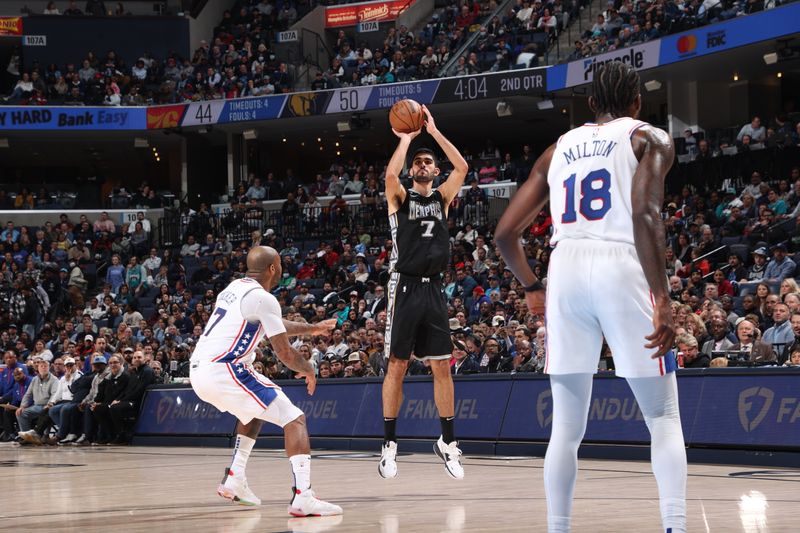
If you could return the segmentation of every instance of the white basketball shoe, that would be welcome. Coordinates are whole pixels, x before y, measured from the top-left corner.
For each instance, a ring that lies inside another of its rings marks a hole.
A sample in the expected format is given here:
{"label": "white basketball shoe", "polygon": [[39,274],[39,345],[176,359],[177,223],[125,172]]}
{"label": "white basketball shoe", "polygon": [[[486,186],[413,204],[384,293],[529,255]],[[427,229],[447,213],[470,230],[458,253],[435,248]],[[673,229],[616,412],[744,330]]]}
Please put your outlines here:
{"label": "white basketball shoe", "polygon": [[378,469],[380,476],[386,479],[397,477],[397,466],[396,462],[397,446],[396,442],[391,441],[386,443],[382,446],[382,451]]}
{"label": "white basketball shoe", "polygon": [[311,489],[301,491],[293,487],[293,498],[288,508],[288,513],[295,517],[326,516],[332,516],[344,514],[340,506],[326,502],[317,498]]}
{"label": "white basketball shoe", "polygon": [[449,444],[445,444],[441,436],[433,446],[434,451],[444,462],[447,473],[454,479],[464,479],[464,471],[460,459],[462,453],[458,446],[457,440]]}
{"label": "white basketball shoe", "polygon": [[230,500],[241,505],[252,506],[257,506],[261,504],[261,500],[249,489],[247,482],[243,475],[235,475],[230,469],[226,468],[224,477],[217,490],[218,494],[222,497]]}

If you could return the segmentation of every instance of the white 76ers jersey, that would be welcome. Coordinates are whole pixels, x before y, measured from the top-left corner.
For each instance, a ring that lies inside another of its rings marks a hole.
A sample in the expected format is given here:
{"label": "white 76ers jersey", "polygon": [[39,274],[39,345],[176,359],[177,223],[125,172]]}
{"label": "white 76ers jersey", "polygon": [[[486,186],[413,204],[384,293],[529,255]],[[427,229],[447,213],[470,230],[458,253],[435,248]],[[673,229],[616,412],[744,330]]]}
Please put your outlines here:
{"label": "white 76ers jersey", "polygon": [[634,244],[631,201],[632,181],[638,162],[632,148],[630,139],[634,132],[647,123],[625,117],[602,124],[587,123],[564,134],[557,142],[548,173],[551,213],[554,227],[553,244],[565,239],[592,239]]}
{"label": "white 76ers jersey", "polygon": [[204,331],[192,355],[191,360],[197,362],[242,363],[251,363],[255,356],[255,349],[265,335],[270,336],[278,335],[286,331],[282,322],[280,305],[273,295],[269,293],[257,282],[249,277],[232,281],[217,297],[214,310]]}

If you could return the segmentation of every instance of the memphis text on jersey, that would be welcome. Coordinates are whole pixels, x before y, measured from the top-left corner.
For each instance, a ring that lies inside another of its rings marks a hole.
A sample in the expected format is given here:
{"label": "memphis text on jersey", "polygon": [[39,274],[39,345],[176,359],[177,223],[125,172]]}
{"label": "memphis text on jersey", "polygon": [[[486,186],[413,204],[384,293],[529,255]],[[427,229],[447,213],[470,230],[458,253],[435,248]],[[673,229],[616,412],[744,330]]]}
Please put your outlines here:
{"label": "memphis text on jersey", "polygon": [[562,152],[565,158],[565,164],[569,164],[579,159],[589,157],[609,157],[612,152],[618,143],[614,141],[604,140],[594,140],[592,141],[579,143]]}
{"label": "memphis text on jersey", "polygon": [[438,219],[442,219],[444,218],[442,213],[441,204],[437,202],[426,204],[422,204],[417,202],[412,199],[409,203],[409,207],[408,220],[414,220],[421,219],[430,217],[434,217]]}

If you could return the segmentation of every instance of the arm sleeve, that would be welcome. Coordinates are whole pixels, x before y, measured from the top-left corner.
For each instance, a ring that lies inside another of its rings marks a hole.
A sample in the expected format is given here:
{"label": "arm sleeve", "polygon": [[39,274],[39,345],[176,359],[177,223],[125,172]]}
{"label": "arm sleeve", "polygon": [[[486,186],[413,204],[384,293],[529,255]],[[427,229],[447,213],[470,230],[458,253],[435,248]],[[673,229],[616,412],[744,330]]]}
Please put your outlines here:
{"label": "arm sleeve", "polygon": [[261,323],[267,336],[269,337],[281,334],[287,332],[282,321],[280,305],[275,297],[271,294],[264,290],[255,289],[245,294],[240,303],[240,310],[245,320],[252,323],[257,322]]}

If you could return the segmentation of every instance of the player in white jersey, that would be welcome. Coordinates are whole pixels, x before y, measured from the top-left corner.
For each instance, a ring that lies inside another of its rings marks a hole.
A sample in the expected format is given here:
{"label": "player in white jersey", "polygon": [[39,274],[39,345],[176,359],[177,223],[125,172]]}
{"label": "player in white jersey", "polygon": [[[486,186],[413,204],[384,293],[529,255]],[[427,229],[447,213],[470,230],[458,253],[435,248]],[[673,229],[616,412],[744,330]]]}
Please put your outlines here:
{"label": "player in white jersey", "polygon": [[[589,104],[597,120],[567,132],[537,160],[526,183],[519,189],[499,223],[495,234],[498,247],[508,266],[525,287],[526,301],[534,314],[546,309],[547,372],[550,376],[553,404],[552,432],[545,460],[544,477],[548,508],[548,531],[557,532],[569,531],[574,487],[577,474],[577,451],[585,431],[592,385],[604,336],[610,346],[618,376],[628,379],[651,435],[652,465],[659,490],[662,521],[666,532],[685,532],[686,455],[679,415],[673,345],[674,333],[666,274],[664,270],[665,236],[660,214],[664,193],[664,179],[674,160],[672,141],[665,132],[637,120],[641,105],[639,74],[621,62],[613,61],[595,71]],[[519,238],[549,199],[554,228],[552,242],[557,244],[548,267],[547,292],[528,266]]]}
{"label": "player in white jersey", "polygon": [[266,336],[282,362],[306,381],[308,393],[314,394],[316,380],[313,367],[302,355],[290,346],[289,337],[310,334],[327,334],[335,325],[335,318],[314,325],[282,320],[280,306],[276,298],[268,292],[281,278],[282,270],[280,256],[273,248],[260,246],[250,250],[247,256],[247,277],[232,282],[218,295],[213,313],[192,355],[190,367],[190,382],[199,398],[237,417],[237,437],[232,462],[218,488],[220,496],[245,505],[259,505],[260,501],[248,487],[245,474],[246,464],[264,421],[278,425],[284,429],[285,448],[294,476],[293,496],[288,511],[292,516],[325,516],[342,514],[341,507],[317,499],[310,487],[310,446],[304,413],[294,405],[280,388],[264,376],[254,371],[252,364],[258,344]]}

